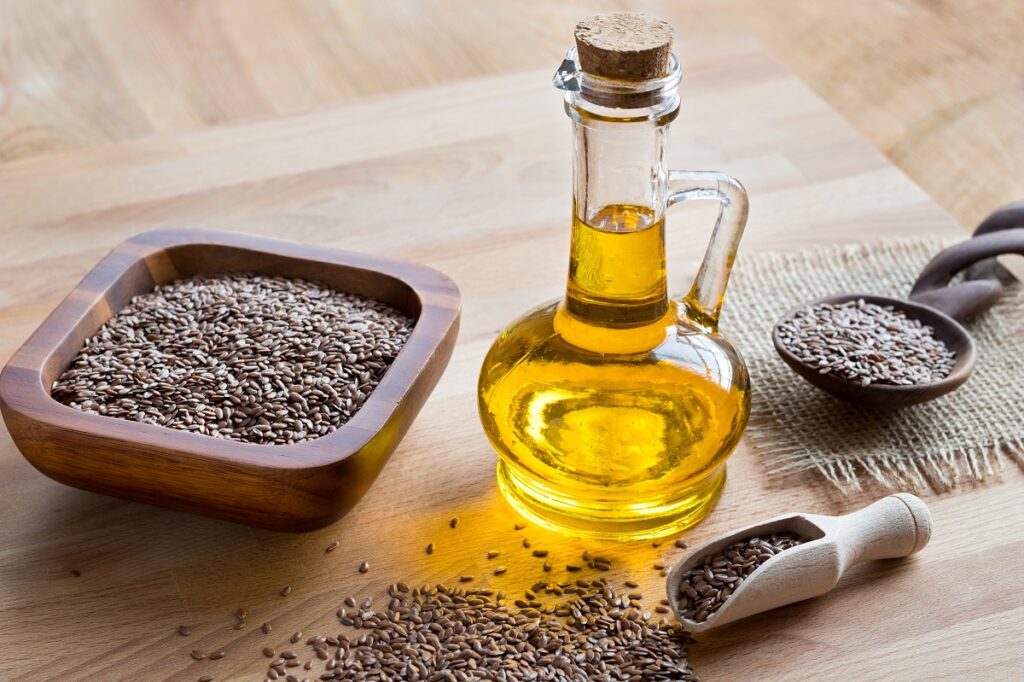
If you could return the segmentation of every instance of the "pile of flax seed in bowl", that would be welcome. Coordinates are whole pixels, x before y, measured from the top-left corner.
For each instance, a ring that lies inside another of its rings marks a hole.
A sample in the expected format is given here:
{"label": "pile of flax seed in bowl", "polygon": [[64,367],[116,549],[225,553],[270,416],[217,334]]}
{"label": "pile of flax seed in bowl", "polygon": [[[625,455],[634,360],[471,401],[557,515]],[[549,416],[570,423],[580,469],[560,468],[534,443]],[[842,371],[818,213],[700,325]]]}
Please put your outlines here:
{"label": "pile of flax seed in bowl", "polygon": [[89,338],[68,369],[53,383],[52,395],[58,401],[82,411],[255,444],[287,444],[319,438],[340,428],[359,410],[412,333],[413,320],[384,303],[344,293],[311,281],[245,273],[201,276],[175,281],[135,297]]}

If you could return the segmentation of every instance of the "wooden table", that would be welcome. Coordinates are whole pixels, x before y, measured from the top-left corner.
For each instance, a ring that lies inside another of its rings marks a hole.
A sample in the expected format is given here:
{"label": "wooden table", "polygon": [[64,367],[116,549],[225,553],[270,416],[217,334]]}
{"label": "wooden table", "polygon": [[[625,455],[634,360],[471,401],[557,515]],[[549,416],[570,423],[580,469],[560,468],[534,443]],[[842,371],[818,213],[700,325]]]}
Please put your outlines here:
{"label": "wooden table", "polygon": [[[503,325],[527,307],[561,294],[567,257],[570,132],[547,68],[369,97],[315,110],[203,130],[157,133],[0,166],[3,248],[0,356],[6,359],[80,276],[111,246],[141,229],[184,225],[239,230],[415,260],[440,268],[458,281],[464,297],[463,331],[448,371],[377,483],[352,513],[332,528],[302,536],[269,533],[72,490],[45,479],[22,460],[6,435],[0,442],[0,652],[0,679],[66,679],[257,679],[265,665],[260,648],[281,645],[292,631],[336,633],[335,609],[347,595],[378,595],[392,582],[448,582],[465,573],[511,592],[546,576],[519,543],[524,534],[562,564],[589,548],[614,558],[613,582],[633,578],[656,600],[663,584],[651,564],[680,556],[668,543],[601,544],[566,539],[534,528],[513,532],[515,517],[495,489],[494,459],[476,419],[475,380],[485,350]],[[1018,559],[1024,548],[1024,474],[1007,469],[1001,482],[928,498],[936,520],[933,543],[913,560],[861,566],[827,597],[776,611],[701,638],[691,660],[706,679],[1004,679],[1024,677],[1024,572]],[[750,191],[753,209],[743,249],[780,249],[895,236],[964,234],[950,216],[749,36],[721,34],[710,40],[694,38],[681,45],[686,90],[671,158],[676,167],[716,167],[742,178]],[[868,500],[840,498],[821,480],[770,481],[750,448],[741,445],[730,461],[727,489],[715,513],[685,536],[691,544],[746,521],[794,509],[839,514]],[[680,289],[703,249],[709,227],[704,210],[676,209],[669,221],[672,279]],[[501,550],[508,574],[489,578],[488,549]],[[220,661],[193,662],[187,652],[226,650]],[[249,628],[233,631],[233,611],[247,608]],[[275,624],[272,636],[258,632],[263,621]],[[193,626],[188,638],[176,634],[179,623]],[[422,550],[429,541],[438,547],[429,558]],[[366,559],[372,567],[365,575],[355,569]],[[333,539],[342,547],[324,554]]]}

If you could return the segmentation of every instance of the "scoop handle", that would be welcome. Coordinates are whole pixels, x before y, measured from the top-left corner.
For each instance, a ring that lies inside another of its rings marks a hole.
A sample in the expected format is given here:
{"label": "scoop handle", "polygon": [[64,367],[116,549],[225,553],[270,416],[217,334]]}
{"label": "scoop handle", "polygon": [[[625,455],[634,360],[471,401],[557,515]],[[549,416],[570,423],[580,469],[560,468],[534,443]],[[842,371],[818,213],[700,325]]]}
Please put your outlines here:
{"label": "scoop handle", "polygon": [[998,300],[1002,291],[1002,285],[995,279],[973,280],[950,286],[950,281],[956,274],[974,264],[1004,254],[1024,254],[1024,226],[1011,229],[988,232],[956,244],[940,252],[925,267],[910,291],[910,299],[938,309],[955,319],[962,321],[986,310]]}
{"label": "scoop handle", "polygon": [[888,496],[862,509],[843,516],[832,517],[829,530],[833,533],[843,564],[843,570],[864,561],[905,557],[921,550],[929,542],[932,526],[931,515],[926,505],[920,498],[908,493],[900,493]]}

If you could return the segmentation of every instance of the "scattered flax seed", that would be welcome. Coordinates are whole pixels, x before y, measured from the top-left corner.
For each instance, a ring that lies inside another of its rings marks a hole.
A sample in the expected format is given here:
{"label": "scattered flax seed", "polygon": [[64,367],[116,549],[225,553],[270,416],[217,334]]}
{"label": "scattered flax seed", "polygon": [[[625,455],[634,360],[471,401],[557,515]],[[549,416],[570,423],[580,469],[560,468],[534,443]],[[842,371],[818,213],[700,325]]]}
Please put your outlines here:
{"label": "scattered flax seed", "polygon": [[522,542],[522,546],[525,548],[529,548],[531,547],[531,543],[530,542],[527,538],[523,538]]}
{"label": "scattered flax seed", "polygon": [[178,634],[182,636],[189,636],[191,633],[191,628],[186,625],[180,625],[177,630]]}
{"label": "scattered flax seed", "polygon": [[507,570],[508,569],[504,566],[499,566],[494,569],[493,574],[494,575],[496,576],[504,574]]}
{"label": "scattered flax seed", "polygon": [[570,564],[566,566],[566,570],[570,572],[578,572],[580,571],[582,567],[578,565],[574,565]]}
{"label": "scattered flax seed", "polygon": [[282,596],[287,596],[291,593],[292,589],[290,585],[285,585],[280,592],[281,597]]}
{"label": "scattered flax seed", "polygon": [[454,529],[458,526],[459,522],[459,518],[457,517],[453,517],[449,522],[449,524],[450,528]]}
{"label": "scattered flax seed", "polygon": [[296,643],[300,640],[302,636],[302,632],[300,631],[296,631],[290,638],[290,642],[292,643]]}
{"label": "scattered flax seed", "polygon": [[264,622],[261,629],[264,634],[269,634],[272,630],[272,625],[268,622]]}
{"label": "scattered flax seed", "polygon": [[517,523],[515,524],[514,525],[514,530],[518,531],[523,529],[527,527],[525,523]]}
{"label": "scattered flax seed", "polygon": [[197,682],[213,682],[214,679],[212,675],[204,675],[199,678]]}
{"label": "scattered flax seed", "polygon": [[459,577],[459,582],[464,583],[470,582],[474,579],[473,576],[467,575],[463,575]]}
{"label": "scattered flax seed", "polygon": [[624,584],[627,588],[631,588],[634,589],[640,586],[639,585],[639,584],[634,581],[630,580],[628,580],[624,582]]}
{"label": "scattered flax seed", "polygon": [[233,627],[234,630],[241,630],[245,628],[246,626],[246,621],[242,620],[238,620]]}
{"label": "scattered flax seed", "polygon": [[268,658],[275,658],[276,652],[273,648],[269,647],[265,647],[262,651],[263,655]]}
{"label": "scattered flax seed", "polygon": [[761,566],[778,554],[808,540],[792,533],[780,533],[767,536],[756,536],[732,543],[720,552],[706,556],[702,563],[689,570],[681,583],[678,596],[680,603],[680,616],[696,622],[704,622],[724,604],[743,581]]}
{"label": "scattered flax seed", "polygon": [[543,571],[546,572],[551,572],[552,568],[552,566],[551,562],[546,560],[543,565]]}
{"label": "scattered flax seed", "polygon": [[248,614],[245,608],[238,608],[234,614],[235,618],[241,620],[245,620]]}
{"label": "scattered flax seed", "polygon": [[500,554],[500,552],[492,550],[488,551],[486,555],[487,559],[492,559],[498,557]]}
{"label": "scattered flax seed", "polygon": [[372,597],[367,597],[361,602],[360,607],[364,611],[369,609],[372,605]]}
{"label": "scattered flax seed", "polygon": [[535,549],[537,550],[533,550],[532,554],[534,557],[543,558],[548,556],[548,550]]}
{"label": "scattered flax seed", "polygon": [[665,569],[665,565],[659,562],[653,564],[654,571],[655,570],[660,570],[658,571]]}
{"label": "scattered flax seed", "polygon": [[674,542],[675,546],[681,549],[686,549],[688,548],[688,544],[684,541],[682,539],[678,539]]}
{"label": "scattered flax seed", "polygon": [[428,555],[434,554],[433,553],[435,549],[435,545],[434,543],[430,543],[426,546],[425,551],[425,553]]}
{"label": "scattered flax seed", "polygon": [[[365,614],[365,618],[341,621],[348,629],[331,643],[325,638],[311,639],[316,656],[278,656],[267,661],[267,679],[283,681],[291,670],[313,670],[312,680],[450,680],[454,682],[485,680],[505,681],[535,679],[562,682],[585,680],[689,681],[697,679],[686,660],[691,640],[677,623],[651,619],[650,614],[626,605],[605,581],[596,580],[576,588],[563,602],[544,608],[536,600],[518,599],[516,605],[503,603],[504,594],[493,595],[490,589],[439,585],[396,592],[388,609]],[[558,585],[541,582],[529,594],[557,594]],[[297,682],[300,676],[294,676],[288,682]]]}
{"label": "scattered flax seed", "polygon": [[340,545],[339,541],[332,541],[325,549],[325,553],[330,553],[337,549]]}
{"label": "scattered flax seed", "polygon": [[225,657],[226,652],[222,650],[217,652],[209,654],[209,660],[219,660]]}
{"label": "scattered flax seed", "polygon": [[205,658],[204,654],[197,650],[193,648],[190,652],[190,657],[197,661],[203,660]]}
{"label": "scattered flax seed", "polygon": [[652,542],[652,548],[657,548],[659,547],[663,544],[664,540],[663,538],[661,539],[657,539]]}
{"label": "scattered flax seed", "polygon": [[364,573],[368,572],[369,568],[370,567],[368,561],[364,561],[359,565],[358,570],[360,573]]}
{"label": "scattered flax seed", "polygon": [[355,607],[357,602],[354,596],[348,596],[344,601],[345,605],[351,608]]}

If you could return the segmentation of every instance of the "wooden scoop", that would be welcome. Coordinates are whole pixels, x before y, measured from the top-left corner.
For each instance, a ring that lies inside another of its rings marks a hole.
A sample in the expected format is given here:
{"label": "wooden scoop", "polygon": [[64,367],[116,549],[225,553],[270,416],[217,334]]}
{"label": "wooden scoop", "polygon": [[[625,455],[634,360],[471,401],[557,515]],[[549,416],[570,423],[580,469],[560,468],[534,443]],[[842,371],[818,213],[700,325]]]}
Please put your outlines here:
{"label": "wooden scoop", "polygon": [[[924,502],[912,494],[900,493],[884,498],[858,511],[842,516],[791,514],[755,524],[719,537],[695,549],[670,570],[667,579],[668,599],[673,610],[685,628],[691,632],[702,632],[768,610],[821,595],[831,590],[849,568],[864,561],[905,557],[921,550],[930,540],[932,524],[930,512]],[[777,554],[751,573],[722,605],[702,623],[683,617],[680,587],[690,570],[732,543],[752,537],[783,532],[795,533],[811,540]]]}
{"label": "wooden scoop", "polygon": [[[788,312],[773,329],[773,343],[781,358],[802,377],[819,388],[849,402],[881,409],[891,409],[935,399],[962,385],[973,371],[976,355],[974,340],[962,323],[992,306],[1002,294],[1002,284],[993,276],[948,286],[956,274],[978,263],[994,263],[994,257],[1003,254],[1024,254],[1024,202],[1006,205],[992,214],[980,225],[974,237],[943,250],[927,264],[910,292],[909,300],[855,293],[832,296],[802,305]],[[956,354],[956,362],[949,375],[936,382],[912,385],[894,385],[875,383],[865,386],[831,373],[820,374],[817,366],[806,363],[788,349],[781,340],[780,325],[798,312],[820,304],[840,304],[859,299],[881,306],[891,306],[910,318],[932,327],[935,338]]]}

